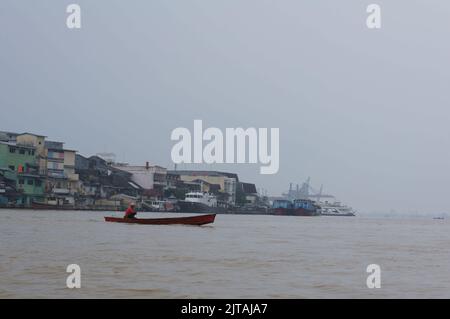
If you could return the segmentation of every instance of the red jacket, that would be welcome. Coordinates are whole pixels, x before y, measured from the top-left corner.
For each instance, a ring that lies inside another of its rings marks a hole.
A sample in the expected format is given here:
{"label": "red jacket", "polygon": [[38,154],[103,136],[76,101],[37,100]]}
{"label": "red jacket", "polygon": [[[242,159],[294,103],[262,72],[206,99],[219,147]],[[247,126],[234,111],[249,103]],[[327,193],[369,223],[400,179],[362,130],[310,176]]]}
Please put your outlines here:
{"label": "red jacket", "polygon": [[131,215],[132,216],[136,214],[136,212],[132,207],[128,207],[125,213],[125,217],[127,217]]}

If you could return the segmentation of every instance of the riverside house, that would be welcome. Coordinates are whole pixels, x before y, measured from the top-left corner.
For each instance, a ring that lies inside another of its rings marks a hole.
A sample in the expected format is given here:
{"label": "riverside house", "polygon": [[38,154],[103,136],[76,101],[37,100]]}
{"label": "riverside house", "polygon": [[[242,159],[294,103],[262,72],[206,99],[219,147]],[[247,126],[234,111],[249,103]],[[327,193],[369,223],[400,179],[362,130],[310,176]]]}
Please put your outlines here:
{"label": "riverside house", "polygon": [[0,202],[9,203],[16,205],[30,205],[32,201],[41,201],[44,197],[44,178],[39,173],[39,167],[37,159],[36,148],[28,145],[22,145],[18,143],[0,141],[0,174],[3,181],[13,181],[15,185],[15,189],[14,196],[7,198],[8,199],[3,198]]}

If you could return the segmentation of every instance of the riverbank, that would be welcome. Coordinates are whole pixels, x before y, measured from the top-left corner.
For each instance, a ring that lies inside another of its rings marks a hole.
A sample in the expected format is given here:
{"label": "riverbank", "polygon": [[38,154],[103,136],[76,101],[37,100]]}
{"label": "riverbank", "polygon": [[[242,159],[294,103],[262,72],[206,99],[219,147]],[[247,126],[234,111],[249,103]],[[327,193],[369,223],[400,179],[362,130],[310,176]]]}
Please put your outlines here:
{"label": "riverbank", "polygon": [[[126,210],[126,206],[118,207],[120,206],[90,206],[84,207],[67,205],[63,206],[41,204],[38,206],[33,207],[27,206],[22,206],[18,205],[10,206],[0,205],[0,209],[23,210],[22,209],[39,211],[42,210],[75,211],[122,211]],[[253,215],[270,215],[270,210],[268,209],[263,210],[240,208],[236,207],[236,208],[223,209],[223,210],[213,208],[211,209],[215,211],[189,211],[189,213],[194,213],[202,214],[205,213],[228,214]],[[142,208],[138,208],[138,212],[150,212],[173,213],[188,213],[184,211],[179,210],[153,210]]]}
{"label": "riverbank", "polygon": [[23,210],[42,211],[46,211],[50,210],[55,211],[120,211],[124,210],[124,208],[112,207],[61,207],[34,208],[25,206],[19,206],[15,205],[17,206],[0,206],[1,211],[2,210]]}
{"label": "riverbank", "polygon": [[[115,207],[109,208],[105,207],[91,208],[85,208],[63,207],[43,208],[35,209],[28,207],[10,207],[0,206],[0,210],[12,210],[10,211],[19,210],[42,211],[85,211],[108,212],[122,212],[127,208],[119,208]],[[259,211],[237,210],[230,210],[228,211],[220,212],[216,212],[216,214],[221,215],[272,215],[268,212]],[[168,213],[175,214],[179,214],[194,213],[196,212],[171,211],[156,211],[142,210],[138,210],[138,213],[151,213],[149,212],[168,214]],[[204,214],[209,212],[198,212],[198,214]]]}

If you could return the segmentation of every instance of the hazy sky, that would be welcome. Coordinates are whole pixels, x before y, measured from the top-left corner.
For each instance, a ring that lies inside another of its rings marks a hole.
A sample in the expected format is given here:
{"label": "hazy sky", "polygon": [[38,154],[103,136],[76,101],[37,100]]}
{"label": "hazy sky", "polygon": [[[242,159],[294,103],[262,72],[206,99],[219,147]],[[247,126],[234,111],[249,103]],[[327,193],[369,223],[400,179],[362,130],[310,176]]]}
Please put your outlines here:
{"label": "hazy sky", "polygon": [[[450,92],[450,1],[282,0],[188,0],[114,1],[110,0],[46,1],[0,0],[0,130],[36,132],[66,142],[66,147],[76,149],[85,156],[101,152],[115,152],[119,160],[139,165],[147,161],[172,168],[170,132],[177,127],[192,128],[194,119],[202,119],[205,126],[226,127],[280,127],[280,169],[277,175],[259,175],[259,165],[201,165],[196,167],[235,171],[243,181],[253,182],[276,195],[287,189],[289,182],[303,182],[309,175],[315,188],[324,183],[324,190],[362,211],[373,212],[422,212],[437,213],[450,211],[449,189],[450,175]],[[69,30],[66,26],[66,6],[71,3],[80,3],[82,11],[82,30]],[[366,6],[371,3],[381,4],[382,30],[370,30],[365,26]]]}

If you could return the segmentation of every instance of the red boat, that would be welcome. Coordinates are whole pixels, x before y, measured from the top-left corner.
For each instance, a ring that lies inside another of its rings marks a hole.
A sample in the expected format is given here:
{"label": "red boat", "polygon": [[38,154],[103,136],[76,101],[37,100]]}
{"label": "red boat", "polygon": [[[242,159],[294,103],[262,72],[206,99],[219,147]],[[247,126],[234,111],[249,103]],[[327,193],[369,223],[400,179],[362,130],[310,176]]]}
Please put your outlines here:
{"label": "red boat", "polygon": [[149,219],[133,218],[111,217],[104,217],[106,222],[130,223],[134,224],[157,225],[173,225],[177,224],[188,225],[203,225],[213,223],[217,214],[208,214],[210,215],[191,216],[185,217],[163,218],[153,218]]}

